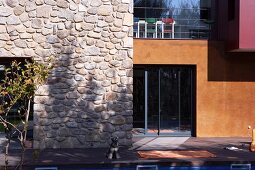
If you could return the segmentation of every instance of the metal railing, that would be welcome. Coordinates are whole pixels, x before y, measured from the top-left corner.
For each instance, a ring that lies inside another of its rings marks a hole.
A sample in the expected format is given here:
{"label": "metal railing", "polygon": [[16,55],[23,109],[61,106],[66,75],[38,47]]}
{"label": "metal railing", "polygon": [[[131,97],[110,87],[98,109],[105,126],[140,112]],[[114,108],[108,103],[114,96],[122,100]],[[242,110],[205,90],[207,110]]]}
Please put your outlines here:
{"label": "metal railing", "polygon": [[149,23],[144,19],[139,19],[139,21],[135,22],[134,23],[133,28],[134,38],[150,38],[171,39],[208,39],[210,36],[211,28],[210,30],[210,25],[205,22],[204,20],[198,19],[182,20],[184,19],[174,19],[174,23],[166,23],[162,22],[162,19],[157,18],[155,23]]}
{"label": "metal railing", "polygon": [[[205,13],[207,9],[195,8],[174,8],[170,9],[164,8],[161,9],[155,8],[150,8],[146,7],[148,8],[144,8],[145,14],[141,13],[137,13],[137,15],[146,16],[142,18],[136,17],[136,12],[134,14],[134,21],[133,32],[135,38],[152,38],[175,39],[209,39],[212,25],[213,24],[212,20],[204,19],[200,19],[203,17],[202,13]],[[171,19],[173,22],[165,22],[166,19]],[[135,6],[134,10],[140,9],[138,10],[144,9],[140,7],[136,8]],[[152,16],[160,16],[158,17],[150,17]],[[160,10],[160,12],[156,11]]]}

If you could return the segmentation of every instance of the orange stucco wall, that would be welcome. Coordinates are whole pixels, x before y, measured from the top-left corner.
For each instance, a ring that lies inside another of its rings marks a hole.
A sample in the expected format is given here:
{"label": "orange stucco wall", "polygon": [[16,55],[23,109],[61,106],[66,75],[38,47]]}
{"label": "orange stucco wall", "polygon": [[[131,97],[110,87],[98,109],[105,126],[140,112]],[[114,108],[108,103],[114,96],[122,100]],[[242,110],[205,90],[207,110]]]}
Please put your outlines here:
{"label": "orange stucco wall", "polygon": [[205,40],[152,40],[134,39],[134,64],[189,64],[196,65],[197,69],[196,96],[196,136],[201,137],[231,137],[238,136],[243,137],[251,135],[251,129],[247,129],[249,125],[255,128],[255,53],[225,53],[223,43],[219,42],[209,42]]}

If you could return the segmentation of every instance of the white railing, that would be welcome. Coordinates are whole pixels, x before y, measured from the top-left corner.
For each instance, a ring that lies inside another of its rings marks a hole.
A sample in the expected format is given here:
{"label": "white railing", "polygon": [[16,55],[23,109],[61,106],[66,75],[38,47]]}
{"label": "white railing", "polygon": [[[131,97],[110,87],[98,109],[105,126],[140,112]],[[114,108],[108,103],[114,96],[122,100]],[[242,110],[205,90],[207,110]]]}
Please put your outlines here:
{"label": "white railing", "polygon": [[[172,18],[173,22],[167,22],[169,23],[164,22],[163,23],[164,19],[146,18],[148,19],[139,19],[139,20],[135,18],[134,20],[134,24],[133,28],[134,38],[149,38],[170,39],[209,39],[211,30],[210,29],[211,25],[210,25],[203,20],[199,19],[189,19],[191,20],[183,19],[173,19]],[[155,19],[155,22],[149,22],[147,21],[151,19],[151,20]]]}

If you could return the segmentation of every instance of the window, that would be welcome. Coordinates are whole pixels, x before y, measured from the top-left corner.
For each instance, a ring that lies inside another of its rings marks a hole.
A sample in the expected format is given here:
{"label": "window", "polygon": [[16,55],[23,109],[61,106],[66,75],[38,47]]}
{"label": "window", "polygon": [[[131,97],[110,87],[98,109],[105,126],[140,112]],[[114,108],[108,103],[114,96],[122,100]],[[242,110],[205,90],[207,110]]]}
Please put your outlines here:
{"label": "window", "polygon": [[[207,39],[209,34],[209,25],[203,21],[211,19],[211,0],[134,0],[134,17],[136,22],[133,24],[136,26],[134,30],[134,34],[136,38],[159,38],[182,39]],[[173,27],[167,27],[172,29],[165,33],[164,23],[163,19],[170,19],[174,21],[169,25],[173,25]],[[153,29],[147,29],[146,24],[154,25]],[[156,22],[147,22],[148,19]],[[195,31],[197,33],[195,37],[193,33]]]}

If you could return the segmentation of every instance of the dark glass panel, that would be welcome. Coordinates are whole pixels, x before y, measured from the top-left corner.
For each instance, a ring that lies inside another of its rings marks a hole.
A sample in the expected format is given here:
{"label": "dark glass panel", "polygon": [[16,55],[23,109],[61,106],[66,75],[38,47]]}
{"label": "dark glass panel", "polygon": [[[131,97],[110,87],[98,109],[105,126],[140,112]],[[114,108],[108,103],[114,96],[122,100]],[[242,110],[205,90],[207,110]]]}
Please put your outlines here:
{"label": "dark glass panel", "polygon": [[141,18],[145,18],[145,10],[146,4],[145,6],[146,0],[134,0],[134,17]]}
{"label": "dark glass panel", "polygon": [[143,67],[135,66],[134,71],[133,94],[134,98],[133,101],[134,115],[134,119],[133,126],[136,134],[137,133],[144,133],[145,123],[145,110],[144,112],[145,106],[145,86],[144,82],[145,78],[144,75],[144,71]]}
{"label": "dark glass panel", "polygon": [[183,68],[181,69],[180,70],[180,83],[179,81],[180,87],[180,102],[181,100],[180,107],[180,131],[191,131],[191,124],[192,106],[192,88],[193,90],[192,83],[192,70],[188,68]]}
{"label": "dark glass panel", "polygon": [[159,113],[159,94],[158,69],[154,67],[148,69],[148,107],[148,128],[148,133],[158,133]]}
{"label": "dark glass panel", "polygon": [[[134,129],[141,129],[139,133],[160,134],[172,134],[179,135],[177,134],[190,135],[192,128],[192,116],[194,113],[194,87],[195,89],[194,80],[194,67],[188,66],[170,66],[163,65],[159,66],[135,66],[134,75]],[[147,74],[147,116],[146,118],[145,107],[146,109],[145,102],[146,90],[145,86],[146,80],[146,72]],[[145,133],[145,129],[147,124],[147,130]]]}
{"label": "dark glass panel", "polygon": [[161,90],[160,97],[160,104],[161,108],[160,117],[160,133],[170,133],[175,132],[179,130],[179,114],[178,103],[179,105],[178,96],[178,71],[175,69],[170,67],[166,67],[161,69],[160,70],[160,92]]}

